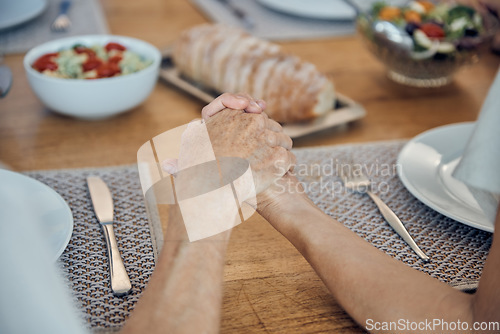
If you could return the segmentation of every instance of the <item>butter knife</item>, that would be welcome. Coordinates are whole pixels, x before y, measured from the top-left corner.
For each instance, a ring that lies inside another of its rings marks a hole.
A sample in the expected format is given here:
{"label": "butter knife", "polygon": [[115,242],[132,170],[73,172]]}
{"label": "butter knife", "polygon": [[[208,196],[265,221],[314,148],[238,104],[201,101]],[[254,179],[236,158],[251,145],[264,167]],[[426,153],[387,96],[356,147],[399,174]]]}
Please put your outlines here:
{"label": "butter knife", "polygon": [[111,287],[114,295],[119,296],[126,295],[131,289],[131,283],[119,253],[113,227],[113,218],[114,210],[112,197],[108,187],[101,178],[93,176],[87,178],[87,182],[92,202],[96,216],[102,227],[107,245],[110,273]]}

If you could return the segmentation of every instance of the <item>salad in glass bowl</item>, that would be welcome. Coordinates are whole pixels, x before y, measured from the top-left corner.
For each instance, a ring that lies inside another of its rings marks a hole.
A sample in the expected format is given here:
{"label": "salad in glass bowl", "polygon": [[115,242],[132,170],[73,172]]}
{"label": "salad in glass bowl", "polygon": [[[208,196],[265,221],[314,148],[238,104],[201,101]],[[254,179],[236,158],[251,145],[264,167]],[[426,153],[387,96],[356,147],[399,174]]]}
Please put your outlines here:
{"label": "salad in glass bowl", "polygon": [[424,0],[409,1],[405,6],[398,7],[384,2],[377,2],[373,4],[370,11],[359,16],[357,22],[358,30],[363,37],[372,53],[386,65],[389,77],[397,82],[408,85],[422,87],[435,87],[444,85],[450,82],[455,72],[465,64],[471,64],[477,61],[480,48],[491,38],[494,28],[486,25],[481,15],[473,8],[453,3],[436,3]]}

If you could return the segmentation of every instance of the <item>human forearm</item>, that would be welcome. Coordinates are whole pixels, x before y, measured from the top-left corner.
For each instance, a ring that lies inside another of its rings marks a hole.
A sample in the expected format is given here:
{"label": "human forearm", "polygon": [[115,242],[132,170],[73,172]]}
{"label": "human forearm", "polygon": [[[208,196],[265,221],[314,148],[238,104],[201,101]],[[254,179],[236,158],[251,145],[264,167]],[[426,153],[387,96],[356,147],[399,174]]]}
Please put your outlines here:
{"label": "human forearm", "polygon": [[[127,322],[123,333],[218,333],[220,324],[220,312],[222,300],[222,284],[224,261],[227,243],[229,239],[229,232],[225,232],[213,237],[190,243],[183,234],[183,226],[178,223],[175,227],[170,221],[166,240],[154,272],[143,295],[139,301],[131,317]],[[172,208],[179,216],[178,208]]]}
{"label": "human forearm", "polygon": [[417,322],[435,319],[443,319],[447,321],[470,321],[472,317],[471,309],[472,297],[455,290],[444,284],[393,259],[376,249],[339,223],[323,213],[307,199],[293,194],[286,200],[282,199],[269,210],[261,210],[261,214],[299,250],[315,270],[340,304],[360,325],[367,326],[367,319],[380,322],[398,321],[400,319]]}
{"label": "human forearm", "polygon": [[[238,164],[243,158],[250,164],[255,188],[248,191],[250,193],[262,191],[289,169],[295,158],[291,152],[292,140],[282,132],[281,126],[262,113],[266,106],[264,101],[254,100],[248,95],[235,95],[225,93],[201,110],[204,122],[194,122],[187,125],[180,138],[179,159],[171,158],[162,161],[162,169],[175,178],[175,197],[181,202],[186,225],[182,224],[182,217],[178,206],[170,206],[168,227],[163,250],[148,286],[125,328],[124,332],[209,333],[219,332],[224,258],[230,231],[190,243],[187,239],[187,232],[193,240],[234,226],[234,219],[230,205],[234,205],[234,193],[227,194],[228,198],[222,199],[219,192],[211,198],[201,197],[215,190],[227,190],[227,180],[233,180],[233,176],[240,177]],[[237,158],[234,166],[221,168],[221,158],[217,165],[209,165],[216,157]],[[158,183],[157,191],[162,192],[162,183]],[[233,191],[239,190],[231,181]],[[199,172],[202,166],[205,172]],[[241,191],[238,196],[247,192]]]}

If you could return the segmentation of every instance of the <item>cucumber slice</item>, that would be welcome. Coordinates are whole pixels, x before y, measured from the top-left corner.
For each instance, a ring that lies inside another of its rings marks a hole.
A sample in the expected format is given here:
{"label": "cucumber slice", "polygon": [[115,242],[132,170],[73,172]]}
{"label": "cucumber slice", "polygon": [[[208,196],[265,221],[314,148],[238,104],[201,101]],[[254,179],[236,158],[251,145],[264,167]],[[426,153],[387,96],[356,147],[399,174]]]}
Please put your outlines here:
{"label": "cucumber slice", "polygon": [[414,52],[410,53],[410,57],[415,60],[421,60],[428,59],[434,56],[437,52],[437,50],[439,46],[439,42],[433,40],[431,48],[428,49],[424,51],[418,52]]}
{"label": "cucumber slice", "polygon": [[414,40],[417,45],[425,49],[429,49],[433,46],[433,42],[422,30],[418,29],[416,29],[413,34]]}
{"label": "cucumber slice", "polygon": [[437,49],[437,52],[443,54],[448,54],[453,52],[457,49],[456,48],[453,43],[447,42],[440,42],[440,43]]}
{"label": "cucumber slice", "polygon": [[453,31],[458,31],[462,30],[467,26],[470,21],[466,18],[465,17],[461,17],[452,21],[450,25],[450,29]]}

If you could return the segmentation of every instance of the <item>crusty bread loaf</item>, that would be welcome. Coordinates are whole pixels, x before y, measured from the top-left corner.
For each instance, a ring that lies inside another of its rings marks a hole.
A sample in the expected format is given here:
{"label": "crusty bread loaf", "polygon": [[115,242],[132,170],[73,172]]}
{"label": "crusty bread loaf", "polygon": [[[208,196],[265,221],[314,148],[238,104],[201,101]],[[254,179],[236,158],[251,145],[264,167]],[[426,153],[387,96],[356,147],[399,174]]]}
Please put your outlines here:
{"label": "crusty bread loaf", "polygon": [[262,99],[266,101],[268,106],[266,111],[269,116],[277,121],[282,123],[306,120],[317,117],[332,109],[335,101],[335,92],[332,82],[319,72],[314,65],[303,61],[296,57],[282,52],[279,46],[252,36],[242,30],[218,24],[203,24],[184,31],[174,44],[173,51],[173,61],[183,75],[205,86],[220,92],[229,92],[234,93],[245,92],[257,99]]}

